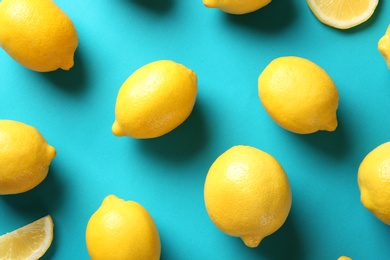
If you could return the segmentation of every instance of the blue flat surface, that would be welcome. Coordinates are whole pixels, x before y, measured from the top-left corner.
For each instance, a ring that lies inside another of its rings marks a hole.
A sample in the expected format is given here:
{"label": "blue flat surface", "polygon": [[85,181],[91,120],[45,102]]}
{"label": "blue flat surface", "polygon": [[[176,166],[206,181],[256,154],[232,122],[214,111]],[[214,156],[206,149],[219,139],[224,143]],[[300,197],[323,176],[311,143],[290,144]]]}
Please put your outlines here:
{"label": "blue flat surface", "polygon": [[[390,227],[377,220],[361,203],[357,180],[357,170],[364,156],[377,146],[390,140],[390,72],[376,46],[390,22],[390,3],[382,0],[370,21],[350,30],[342,31],[325,26],[314,17],[304,0],[277,0],[255,13],[237,16],[204,7],[201,0],[153,0],[77,1],[55,0],[57,4],[71,17],[78,31],[79,43],[75,58],[75,65],[71,70],[46,73],[33,72],[16,63],[0,49],[0,118],[16,120],[35,126],[57,150],[47,178],[36,188],[26,193],[0,197],[0,234],[8,232],[48,214],[52,214],[55,224],[55,237],[52,245],[43,259],[89,259],[85,243],[85,229],[89,218],[100,205],[104,197],[110,194],[141,203],[153,215],[161,236],[163,260],[186,259],[300,259],[333,260],[344,254],[356,260],[390,259]],[[206,174],[213,161],[228,148],[240,144],[251,145],[271,154],[282,164],[288,175],[293,193],[292,209],[284,226],[254,249],[247,248],[240,239],[225,235],[214,226],[207,215],[203,200],[203,187]],[[148,140],[115,137],[111,132],[116,96],[121,85],[130,74],[143,65],[159,59],[170,59],[185,65],[198,73],[199,92],[193,113],[180,127],[160,138]],[[340,97],[338,113],[339,126],[336,131],[302,135],[290,133],[276,125],[266,113],[259,100],[257,92],[257,78],[268,63],[276,57],[292,55],[309,59],[324,68],[337,84]]]}

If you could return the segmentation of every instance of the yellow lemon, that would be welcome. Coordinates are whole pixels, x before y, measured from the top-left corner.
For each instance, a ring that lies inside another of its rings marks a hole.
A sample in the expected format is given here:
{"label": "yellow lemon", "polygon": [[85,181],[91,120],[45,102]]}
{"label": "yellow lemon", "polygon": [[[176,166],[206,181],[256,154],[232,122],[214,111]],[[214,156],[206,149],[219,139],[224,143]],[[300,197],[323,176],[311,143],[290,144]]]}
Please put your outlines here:
{"label": "yellow lemon", "polygon": [[236,14],[244,14],[248,13],[253,12],[267,5],[272,1],[270,0],[203,0],[203,4],[207,7],[212,8],[217,8],[227,13]]}
{"label": "yellow lemon", "polygon": [[378,0],[336,0],[338,1],[330,0],[307,0],[309,7],[315,16],[323,23],[329,26],[340,29],[348,29],[358,25],[366,21],[371,17],[375,10],[378,4]]}
{"label": "yellow lemon", "polygon": [[68,16],[51,0],[4,0],[0,2],[0,45],[11,57],[22,65],[34,71],[43,72],[53,71],[59,68],[68,70],[74,65],[73,56],[78,44],[78,37],[74,25]]}
{"label": "yellow lemon", "polygon": [[369,210],[379,219],[390,226],[390,203],[389,205],[390,197],[390,142],[387,142],[373,149],[362,161],[358,170],[358,184],[360,191],[362,204]]}
{"label": "yellow lemon", "polygon": [[272,119],[282,127],[292,132],[300,134],[306,134],[313,133],[320,130],[334,131],[338,125],[336,114],[339,98],[337,89],[334,83],[327,73],[320,67],[309,60],[298,57],[289,56],[275,59],[263,70],[258,79],[258,91],[260,99],[265,109]]}
{"label": "yellow lemon", "polygon": [[389,25],[385,34],[378,42],[378,49],[379,51],[383,56],[390,70],[390,27]]}
{"label": "yellow lemon", "polygon": [[50,215],[48,215],[16,230],[6,234],[0,236],[0,259],[13,259],[36,260],[43,256],[51,245],[53,238],[53,228],[54,226],[53,221]]}
{"label": "yellow lemon", "polygon": [[129,136],[135,138],[153,138],[161,136],[173,130],[186,120],[192,111],[196,100],[197,90],[197,77],[195,73],[183,65],[167,60],[160,60],[148,64],[138,69],[124,82],[119,91],[116,102],[115,114],[116,118],[111,131],[117,136]]}
{"label": "yellow lemon", "polygon": [[35,187],[39,184],[46,178],[51,161],[56,156],[56,151],[54,147],[50,146],[36,128],[17,121],[7,120],[0,120],[0,194],[13,194],[25,192]]}
{"label": "yellow lemon", "polygon": [[352,260],[352,258],[345,256],[341,256],[337,259],[340,260]]}
{"label": "yellow lemon", "polygon": [[92,260],[141,260],[158,260],[160,257],[161,247],[160,240],[157,228],[151,216],[145,208],[139,204],[133,201],[125,201],[113,195],[109,195],[104,199],[102,204],[89,220],[86,230],[86,241],[88,252]]}
{"label": "yellow lemon", "polygon": [[206,209],[211,220],[220,230],[229,235],[233,236],[240,237],[248,247],[254,247],[258,246],[262,239],[278,230],[284,223],[290,211],[292,200],[292,196],[289,181],[282,167],[274,157],[254,147],[240,145],[232,147],[217,158],[209,169],[204,186],[204,197]]}

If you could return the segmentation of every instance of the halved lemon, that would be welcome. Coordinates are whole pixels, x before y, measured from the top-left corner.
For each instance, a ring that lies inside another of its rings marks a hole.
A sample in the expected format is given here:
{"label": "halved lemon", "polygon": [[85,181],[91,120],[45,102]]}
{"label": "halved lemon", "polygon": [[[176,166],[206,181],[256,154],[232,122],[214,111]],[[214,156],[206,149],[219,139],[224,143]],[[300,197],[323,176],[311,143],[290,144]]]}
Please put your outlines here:
{"label": "halved lemon", "polygon": [[50,215],[48,215],[31,223],[18,229],[0,236],[0,259],[19,259],[34,260],[38,259],[43,256],[50,246],[53,238],[53,228],[54,226],[53,221]]}
{"label": "halved lemon", "polygon": [[323,23],[329,26],[340,29],[348,29],[358,25],[366,21],[371,17],[375,10],[378,4],[378,0],[307,0],[308,5],[315,16]]}

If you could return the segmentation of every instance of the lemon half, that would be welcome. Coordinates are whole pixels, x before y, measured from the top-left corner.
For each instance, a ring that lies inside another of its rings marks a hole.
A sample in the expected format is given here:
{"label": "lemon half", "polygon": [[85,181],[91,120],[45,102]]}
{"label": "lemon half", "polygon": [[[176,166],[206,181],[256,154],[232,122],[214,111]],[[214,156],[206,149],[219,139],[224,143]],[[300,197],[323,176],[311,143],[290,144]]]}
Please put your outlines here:
{"label": "lemon half", "polygon": [[368,20],[373,14],[378,4],[378,0],[307,0],[308,5],[315,16],[323,23],[329,26],[340,29],[348,29],[358,25]]}

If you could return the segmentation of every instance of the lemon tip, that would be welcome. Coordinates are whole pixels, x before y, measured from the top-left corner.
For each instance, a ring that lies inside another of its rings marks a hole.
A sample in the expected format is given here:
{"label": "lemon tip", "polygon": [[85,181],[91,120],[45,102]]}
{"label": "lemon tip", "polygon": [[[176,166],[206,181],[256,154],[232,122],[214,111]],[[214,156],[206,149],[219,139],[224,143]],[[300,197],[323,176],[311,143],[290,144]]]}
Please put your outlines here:
{"label": "lemon tip", "polygon": [[249,235],[247,236],[242,236],[241,238],[245,245],[251,248],[254,248],[258,246],[263,238],[264,237],[258,236]]}
{"label": "lemon tip", "polygon": [[115,120],[112,126],[112,131],[114,135],[120,137],[125,135],[125,134],[122,128],[118,122],[119,121]]}

